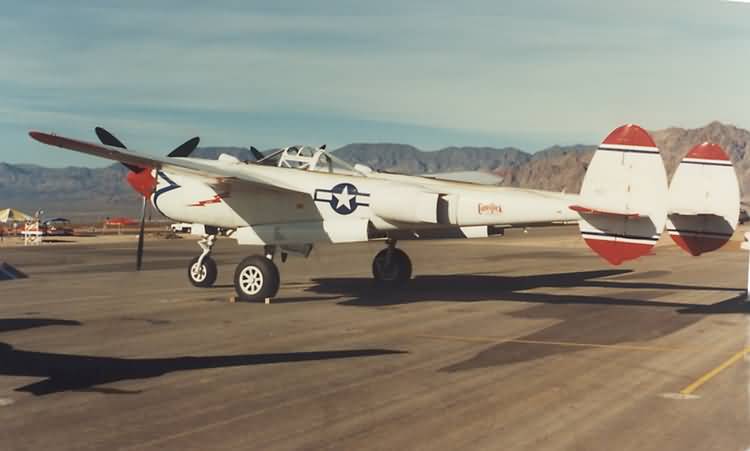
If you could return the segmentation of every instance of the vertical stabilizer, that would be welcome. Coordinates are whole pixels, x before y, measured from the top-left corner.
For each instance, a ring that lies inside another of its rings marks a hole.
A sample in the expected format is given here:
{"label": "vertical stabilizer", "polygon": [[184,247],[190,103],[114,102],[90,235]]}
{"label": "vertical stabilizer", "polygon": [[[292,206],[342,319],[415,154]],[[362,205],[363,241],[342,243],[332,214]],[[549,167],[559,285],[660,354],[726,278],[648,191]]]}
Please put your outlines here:
{"label": "vertical stabilizer", "polygon": [[637,125],[624,125],[613,131],[598,148],[589,166],[581,189],[580,204],[570,206],[582,216],[579,225],[584,240],[591,249],[612,264],[617,265],[649,253],[658,240],[666,222],[668,191],[666,174],[659,150],[647,132]]}
{"label": "vertical stabilizer", "polygon": [[669,187],[669,209],[667,229],[671,237],[680,248],[695,256],[718,249],[729,241],[735,230],[739,216],[740,191],[737,177],[729,157],[719,145],[708,143],[703,143],[692,148],[677,168]]}

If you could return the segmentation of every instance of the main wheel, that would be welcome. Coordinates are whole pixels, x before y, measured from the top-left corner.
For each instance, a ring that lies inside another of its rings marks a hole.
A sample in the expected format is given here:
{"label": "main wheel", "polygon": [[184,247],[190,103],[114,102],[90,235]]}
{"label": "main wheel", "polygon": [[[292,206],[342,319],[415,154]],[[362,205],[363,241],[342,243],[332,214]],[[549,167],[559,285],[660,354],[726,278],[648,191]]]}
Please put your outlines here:
{"label": "main wheel", "polygon": [[198,265],[199,256],[192,259],[188,267],[188,277],[192,285],[199,287],[209,287],[213,285],[216,280],[218,272],[215,261],[210,256],[204,257],[201,266]]}
{"label": "main wheel", "polygon": [[372,269],[375,280],[378,284],[389,286],[403,283],[411,278],[412,272],[412,264],[407,254],[401,250],[396,248],[391,251],[390,261],[388,261],[388,254],[389,250],[385,249],[379,252],[375,257],[373,261]]}
{"label": "main wheel", "polygon": [[236,292],[240,300],[245,301],[256,301],[274,297],[278,291],[280,283],[280,278],[277,266],[270,260],[262,256],[251,256],[246,258],[237,266],[234,277],[234,284]]}

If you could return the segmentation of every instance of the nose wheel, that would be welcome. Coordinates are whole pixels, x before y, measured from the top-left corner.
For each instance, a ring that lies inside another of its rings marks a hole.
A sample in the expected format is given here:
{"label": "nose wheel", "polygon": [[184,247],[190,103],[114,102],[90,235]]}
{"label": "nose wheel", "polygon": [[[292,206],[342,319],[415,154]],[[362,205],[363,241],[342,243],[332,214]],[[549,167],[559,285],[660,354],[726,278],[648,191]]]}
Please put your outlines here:
{"label": "nose wheel", "polygon": [[372,266],[373,275],[376,283],[382,286],[394,286],[402,284],[410,279],[412,274],[412,264],[407,254],[403,251],[395,247],[395,241],[389,241],[387,248],[382,250],[375,256]]}
{"label": "nose wheel", "polygon": [[199,256],[192,259],[188,268],[188,277],[192,285],[203,288],[212,286],[217,278],[218,272],[216,262],[210,257],[204,257],[201,262]]}
{"label": "nose wheel", "polygon": [[212,286],[216,280],[218,273],[216,262],[210,256],[211,251],[215,243],[216,234],[204,236],[198,243],[203,251],[200,255],[192,259],[188,267],[188,278],[193,286],[204,288]]}

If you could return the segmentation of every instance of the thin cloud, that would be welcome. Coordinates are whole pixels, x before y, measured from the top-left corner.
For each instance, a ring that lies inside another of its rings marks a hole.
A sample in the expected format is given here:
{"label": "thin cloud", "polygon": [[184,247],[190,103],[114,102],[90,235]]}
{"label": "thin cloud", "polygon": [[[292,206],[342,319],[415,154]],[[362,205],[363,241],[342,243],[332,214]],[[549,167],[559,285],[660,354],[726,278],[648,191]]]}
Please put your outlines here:
{"label": "thin cloud", "polygon": [[[8,110],[0,113],[0,122],[18,148],[31,148],[22,126],[33,121],[36,128],[88,132],[96,121],[110,121],[158,147],[170,146],[177,135],[193,131],[226,144],[248,142],[269,147],[308,136],[342,144],[347,140],[399,141],[430,147],[457,144],[514,145],[533,150],[557,143],[594,142],[620,122],[640,122],[651,129],[671,125],[700,125],[714,119],[740,122],[748,99],[743,86],[748,63],[736,57],[750,50],[749,33],[737,9],[705,0],[619,3],[582,1],[531,1],[523,2],[469,2],[459,7],[453,2],[315,2],[285,2],[282,6],[231,1],[222,6],[185,2],[152,6],[145,1],[105,7],[75,2],[64,9],[54,2],[17,3],[0,22],[0,28],[14,38],[0,43],[0,92]],[[270,116],[263,131],[249,130],[243,119]],[[0,160],[13,158],[0,150]],[[732,71],[722,70],[731,60]]]}

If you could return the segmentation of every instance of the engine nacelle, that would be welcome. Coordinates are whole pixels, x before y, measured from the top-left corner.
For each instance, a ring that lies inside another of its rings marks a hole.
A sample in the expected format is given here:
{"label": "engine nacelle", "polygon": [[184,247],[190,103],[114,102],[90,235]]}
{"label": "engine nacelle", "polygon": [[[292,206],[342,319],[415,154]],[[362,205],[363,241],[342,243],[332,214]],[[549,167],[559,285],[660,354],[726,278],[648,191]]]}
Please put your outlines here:
{"label": "engine nacelle", "polygon": [[438,216],[440,224],[453,225],[464,227],[470,226],[495,225],[542,222],[548,222],[552,219],[560,221],[577,219],[568,209],[566,199],[562,194],[547,195],[546,193],[531,190],[523,191],[517,191],[507,194],[499,190],[480,193],[460,193],[441,196],[439,203]]}

